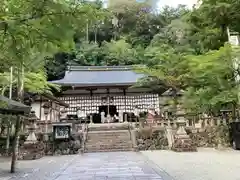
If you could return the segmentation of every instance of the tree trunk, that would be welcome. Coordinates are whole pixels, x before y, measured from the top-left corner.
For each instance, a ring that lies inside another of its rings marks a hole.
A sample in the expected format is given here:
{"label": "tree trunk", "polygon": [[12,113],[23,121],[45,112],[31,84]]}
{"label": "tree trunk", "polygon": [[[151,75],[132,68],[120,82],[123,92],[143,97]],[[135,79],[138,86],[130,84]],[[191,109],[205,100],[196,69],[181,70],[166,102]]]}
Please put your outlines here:
{"label": "tree trunk", "polygon": [[[16,121],[15,130],[14,143],[13,141],[12,156],[11,168],[10,172],[13,173],[14,173],[16,168],[16,164],[18,153],[19,138],[20,130],[21,118],[22,117],[18,116]],[[24,91],[24,68],[23,64],[20,64],[20,67],[18,69],[18,101],[22,103]]]}
{"label": "tree trunk", "polygon": [[16,168],[16,163],[18,155],[19,140],[20,126],[21,117],[19,116],[18,115],[16,122],[16,129],[15,133],[14,140],[12,148],[12,157],[11,168],[10,172],[13,173],[15,172]]}
{"label": "tree trunk", "polygon": [[10,138],[11,131],[12,127],[11,129],[12,124],[11,121],[11,116],[9,116],[8,121],[7,131],[6,146],[6,154],[8,155],[9,154],[9,150]]}

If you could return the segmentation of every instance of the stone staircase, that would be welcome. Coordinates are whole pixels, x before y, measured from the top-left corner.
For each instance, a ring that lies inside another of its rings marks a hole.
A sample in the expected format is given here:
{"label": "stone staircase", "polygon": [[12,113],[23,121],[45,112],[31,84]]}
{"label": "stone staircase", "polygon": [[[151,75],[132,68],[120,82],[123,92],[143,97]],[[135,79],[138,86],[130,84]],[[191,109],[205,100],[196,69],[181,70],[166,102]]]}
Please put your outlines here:
{"label": "stone staircase", "polygon": [[102,126],[98,128],[96,127],[90,127],[88,132],[87,137],[85,144],[84,152],[104,152],[123,151],[131,151],[133,146],[132,144],[131,137],[129,130],[122,127],[121,128],[117,127],[117,129],[114,125],[114,128],[104,127]]}

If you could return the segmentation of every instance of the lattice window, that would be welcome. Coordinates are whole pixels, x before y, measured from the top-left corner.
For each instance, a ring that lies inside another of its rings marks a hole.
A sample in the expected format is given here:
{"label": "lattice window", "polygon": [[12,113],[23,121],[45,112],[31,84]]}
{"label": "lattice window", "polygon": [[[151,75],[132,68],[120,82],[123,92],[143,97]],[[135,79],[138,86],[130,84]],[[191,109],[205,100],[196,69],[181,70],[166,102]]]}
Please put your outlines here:
{"label": "lattice window", "polygon": [[[128,112],[133,112],[135,108],[135,106],[138,106],[140,111],[143,112],[143,111],[147,111],[150,106],[155,108],[156,110],[159,109],[159,98],[157,94],[145,94],[141,95],[136,95],[118,96],[112,96],[110,105],[115,105],[117,108],[118,113],[120,110]],[[64,96],[66,97],[61,97],[59,98],[69,104],[69,106],[67,109],[69,115],[75,115],[77,110],[78,105],[83,111],[84,111],[88,114],[93,113],[98,113],[98,110],[99,106],[103,105],[107,105],[107,103],[103,103],[103,101],[102,97],[107,97],[105,96]]]}

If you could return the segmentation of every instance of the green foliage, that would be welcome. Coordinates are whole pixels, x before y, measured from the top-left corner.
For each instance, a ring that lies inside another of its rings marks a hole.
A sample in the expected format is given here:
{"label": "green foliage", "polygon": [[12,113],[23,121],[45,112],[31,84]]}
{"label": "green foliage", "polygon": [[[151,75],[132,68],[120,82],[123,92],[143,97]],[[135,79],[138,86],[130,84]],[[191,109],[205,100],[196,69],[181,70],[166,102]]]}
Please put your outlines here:
{"label": "green foliage", "polygon": [[83,41],[84,42],[80,43],[78,48],[77,48],[75,53],[76,59],[74,59],[74,62],[78,63],[80,65],[105,65],[103,61],[104,52],[101,50],[103,50],[102,48],[97,45],[99,44],[94,43],[90,43]]}
{"label": "green foliage", "polygon": [[[80,65],[142,65],[136,67],[136,71],[150,75],[146,78],[140,80],[138,85],[150,87],[161,95],[163,89],[170,88],[175,91],[184,90],[183,101],[186,108],[195,112],[217,112],[224,105],[237,104],[237,89],[238,83],[234,82],[238,72],[232,64],[232,60],[238,56],[238,52],[233,51],[229,45],[225,45],[227,38],[226,30],[229,26],[232,30],[240,32],[239,19],[240,2],[236,0],[203,0],[202,4],[198,9],[188,10],[183,5],[176,8],[166,7],[158,13],[152,13],[151,3],[139,3],[127,1],[110,1],[110,9],[103,9],[100,1],[89,2],[83,1],[59,1],[45,0],[33,1],[11,0],[0,4],[0,47],[0,61],[1,69],[0,82],[2,93],[7,91],[9,84],[9,75],[8,70],[10,66],[14,66],[18,71],[23,64],[25,71],[24,87],[28,91],[41,93],[51,91],[52,85],[46,81],[62,77],[67,63],[75,62]],[[17,73],[14,73],[14,87],[16,87]],[[112,24],[113,16],[118,19],[117,24]],[[89,42],[82,41],[89,38]]]}
{"label": "green foliage", "polygon": [[229,104],[237,104],[238,85],[235,80],[236,73],[232,61],[236,55],[228,44],[227,46],[221,48],[217,51],[211,51],[203,55],[197,56],[188,56],[189,71],[186,77],[186,83],[188,83],[188,87],[185,96],[185,104],[188,109],[194,109],[201,112],[208,112],[219,111],[224,105]]}
{"label": "green foliage", "polygon": [[137,53],[135,49],[131,47],[132,46],[125,41],[124,39],[117,41],[112,41],[109,43],[104,44],[103,48],[105,53],[105,57],[104,58],[106,62],[107,65],[130,65],[138,63],[137,60]]}
{"label": "green foliage", "polygon": [[[9,84],[9,74],[7,69],[13,66],[15,70],[13,84],[20,83],[18,80],[24,78],[24,83],[26,91],[41,93],[50,92],[52,88],[60,88],[47,82],[47,76],[44,68],[45,62],[45,58],[53,56],[56,53],[60,51],[71,51],[75,46],[73,37],[76,31],[86,31],[83,27],[87,23],[87,19],[92,21],[96,21],[104,18],[104,12],[90,5],[70,0],[71,1],[64,1],[41,0],[37,2],[33,0],[25,1],[20,1],[13,0],[9,1],[5,1],[0,6],[0,20],[1,18],[0,27],[0,60],[4,68],[0,79],[2,94],[6,91]],[[24,69],[24,74],[18,75],[21,70]]]}

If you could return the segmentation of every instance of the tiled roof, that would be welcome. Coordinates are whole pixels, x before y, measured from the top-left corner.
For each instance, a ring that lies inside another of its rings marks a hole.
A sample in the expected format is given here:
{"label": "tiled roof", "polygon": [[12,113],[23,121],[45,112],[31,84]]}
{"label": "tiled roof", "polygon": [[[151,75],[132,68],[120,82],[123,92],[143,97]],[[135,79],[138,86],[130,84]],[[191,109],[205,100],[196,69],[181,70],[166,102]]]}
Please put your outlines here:
{"label": "tiled roof", "polygon": [[19,102],[9,99],[3,96],[0,96],[0,113],[13,114],[20,114],[29,113],[31,109],[31,107],[23,104]]}
{"label": "tiled roof", "polygon": [[65,77],[62,79],[54,81],[50,81],[53,83],[68,86],[98,86],[123,85],[132,85],[136,83],[138,79],[143,77],[144,75],[143,74],[139,74],[133,71],[131,66],[73,66],[68,68],[68,69],[65,73]]}

